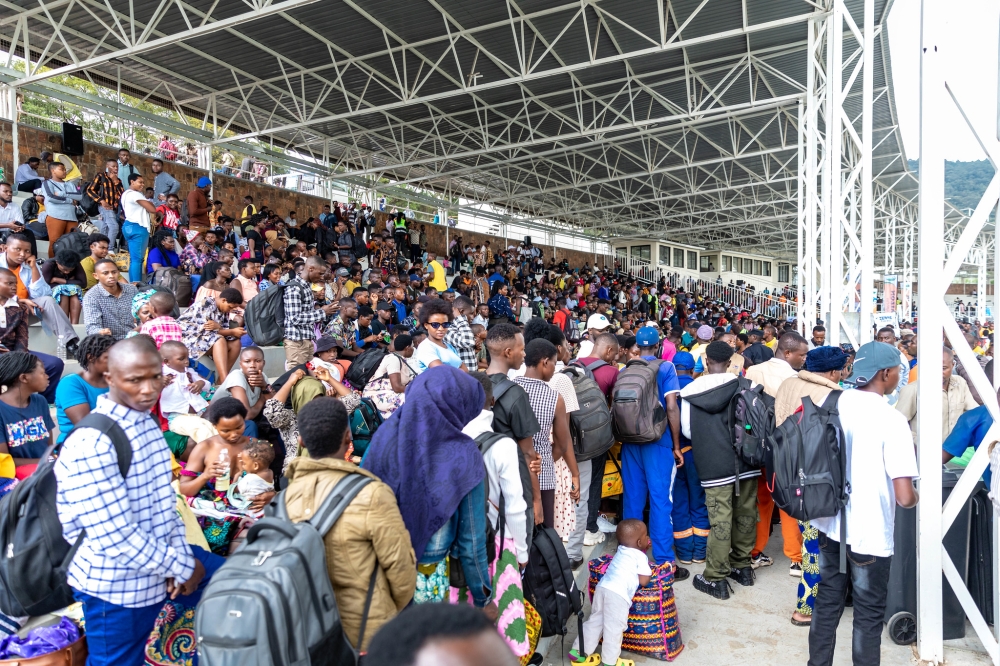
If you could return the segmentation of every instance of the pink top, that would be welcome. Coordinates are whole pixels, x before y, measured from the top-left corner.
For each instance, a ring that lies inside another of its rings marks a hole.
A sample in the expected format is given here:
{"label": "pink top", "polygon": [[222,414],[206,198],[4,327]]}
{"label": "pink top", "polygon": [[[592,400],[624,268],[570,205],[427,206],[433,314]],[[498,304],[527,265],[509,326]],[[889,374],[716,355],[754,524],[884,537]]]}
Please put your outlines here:
{"label": "pink top", "polygon": [[676,347],[669,339],[664,339],[662,342],[663,349],[661,358],[666,361],[672,361],[677,352]]}

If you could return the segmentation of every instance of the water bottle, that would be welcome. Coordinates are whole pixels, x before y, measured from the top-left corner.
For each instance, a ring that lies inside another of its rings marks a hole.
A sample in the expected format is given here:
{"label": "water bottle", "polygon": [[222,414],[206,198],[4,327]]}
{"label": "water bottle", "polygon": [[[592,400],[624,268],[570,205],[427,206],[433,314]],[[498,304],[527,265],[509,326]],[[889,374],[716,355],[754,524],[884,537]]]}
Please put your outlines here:
{"label": "water bottle", "polygon": [[57,344],[56,355],[58,359],[66,360],[67,356],[67,343],[65,335],[59,335],[57,339]]}
{"label": "water bottle", "polygon": [[229,490],[230,484],[230,461],[228,451],[228,449],[224,448],[221,451],[218,461],[225,465],[225,471],[223,475],[216,477],[215,490],[224,492]]}

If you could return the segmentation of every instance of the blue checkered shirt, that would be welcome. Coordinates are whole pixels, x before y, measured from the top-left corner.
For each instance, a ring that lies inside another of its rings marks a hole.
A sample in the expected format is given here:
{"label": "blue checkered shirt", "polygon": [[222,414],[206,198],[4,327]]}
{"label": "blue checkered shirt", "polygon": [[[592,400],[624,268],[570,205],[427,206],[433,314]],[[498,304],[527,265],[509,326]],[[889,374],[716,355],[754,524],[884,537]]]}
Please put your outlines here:
{"label": "blue checkered shirt", "polygon": [[285,320],[284,319],[285,339],[293,341],[310,340],[316,339],[315,324],[325,322],[326,314],[320,309],[316,308],[316,301],[313,296],[310,285],[300,277],[296,276],[288,281],[283,296]]}
{"label": "blue checkered shirt", "polygon": [[170,452],[161,432],[148,413],[136,411],[112,401],[107,395],[101,395],[93,412],[112,417],[122,428],[132,444],[133,456],[127,477],[123,479],[118,466],[116,453],[109,437],[92,428],[75,428],[66,440],[54,468],[58,484],[57,508],[65,539],[73,544],[84,528],[86,535],[69,568],[68,581],[73,588],[113,604],[135,609],[162,603],[166,596],[166,578],[173,578],[179,582],[187,581],[193,575],[195,560],[185,538],[184,526],[176,510],[176,494],[171,485]]}

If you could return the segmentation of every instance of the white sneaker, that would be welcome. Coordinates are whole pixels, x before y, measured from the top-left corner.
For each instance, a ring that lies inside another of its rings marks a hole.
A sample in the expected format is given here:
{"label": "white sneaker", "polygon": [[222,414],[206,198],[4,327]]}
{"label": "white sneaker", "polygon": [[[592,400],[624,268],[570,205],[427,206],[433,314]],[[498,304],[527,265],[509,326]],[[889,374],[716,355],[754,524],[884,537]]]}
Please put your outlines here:
{"label": "white sneaker", "polygon": [[609,520],[602,514],[598,517],[597,521],[598,528],[601,532],[606,533],[616,533],[616,525]]}
{"label": "white sneaker", "polygon": [[585,546],[593,546],[601,543],[605,541],[605,535],[602,531],[595,532],[591,532],[587,531],[584,538],[584,542],[583,542]]}

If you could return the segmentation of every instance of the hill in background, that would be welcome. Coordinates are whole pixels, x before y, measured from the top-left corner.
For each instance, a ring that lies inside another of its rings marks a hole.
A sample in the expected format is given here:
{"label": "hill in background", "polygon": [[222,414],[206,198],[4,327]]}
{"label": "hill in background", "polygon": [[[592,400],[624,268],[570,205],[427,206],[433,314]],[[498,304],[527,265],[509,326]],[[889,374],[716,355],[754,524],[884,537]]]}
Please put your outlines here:
{"label": "hill in background", "polygon": [[[988,160],[960,162],[945,161],[945,197],[952,205],[966,213],[972,215],[970,209],[975,209],[994,174],[994,169]],[[915,174],[919,172],[919,160],[908,160],[909,169]]]}

